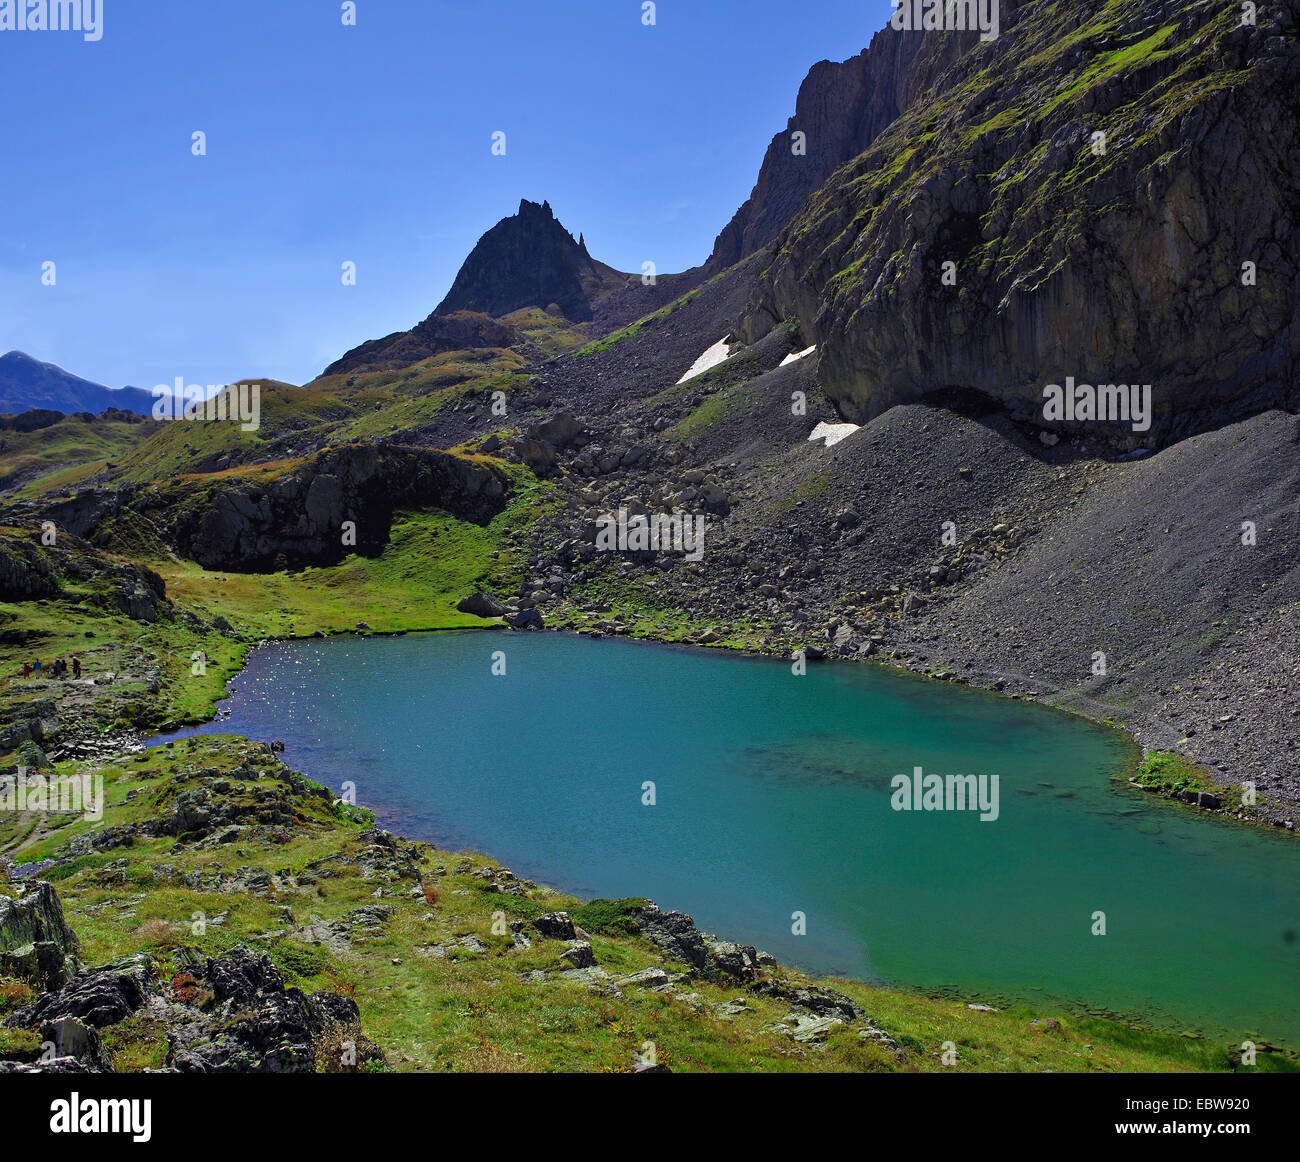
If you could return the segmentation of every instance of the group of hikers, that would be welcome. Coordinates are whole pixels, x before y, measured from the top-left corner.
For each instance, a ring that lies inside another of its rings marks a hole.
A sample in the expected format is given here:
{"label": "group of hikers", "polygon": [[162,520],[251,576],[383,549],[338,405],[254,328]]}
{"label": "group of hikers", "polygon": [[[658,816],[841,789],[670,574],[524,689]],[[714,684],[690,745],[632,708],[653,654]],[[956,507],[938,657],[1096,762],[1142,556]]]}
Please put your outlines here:
{"label": "group of hikers", "polygon": [[[71,668],[63,658],[56,658],[48,668],[48,672],[51,676],[62,680],[71,672],[74,679],[80,679],[82,675],[82,665],[79,657],[72,657]],[[38,657],[34,663],[23,663],[23,676],[41,678],[43,673],[42,662]]]}

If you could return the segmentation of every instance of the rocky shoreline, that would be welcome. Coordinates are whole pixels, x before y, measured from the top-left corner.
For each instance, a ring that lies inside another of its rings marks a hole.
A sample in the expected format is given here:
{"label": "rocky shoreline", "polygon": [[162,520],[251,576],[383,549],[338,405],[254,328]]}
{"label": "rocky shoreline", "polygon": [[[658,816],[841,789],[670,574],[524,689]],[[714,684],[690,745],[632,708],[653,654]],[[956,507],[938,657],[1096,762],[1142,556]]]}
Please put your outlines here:
{"label": "rocky shoreline", "polygon": [[[343,955],[384,936],[399,907],[422,910],[424,924],[438,924],[439,900],[462,883],[527,915],[500,929],[508,942],[494,951],[477,935],[422,943],[408,949],[414,957],[440,960],[518,955],[544,946],[553,967],[520,969],[520,980],[537,985],[560,979],[616,1001],[630,991],[653,993],[686,1010],[728,1020],[752,1011],[743,995],[723,1002],[705,1000],[699,984],[739,989],[788,1010],[766,1030],[814,1051],[842,1029],[900,1058],[903,1050],[850,997],[785,970],[768,954],[700,932],[689,917],[642,900],[619,902],[611,929],[644,939],[670,963],[611,971],[600,965],[589,933],[566,912],[537,910],[538,886],[479,856],[437,863],[428,844],[403,840],[375,827],[348,833],[352,815],[325,790],[283,766],[272,747],[235,740],[239,765],[227,773],[193,763],[180,769],[181,790],[163,786],[156,800],[167,809],[140,822],[105,826],[73,837],[59,861],[43,861],[42,873],[97,852],[124,856],[92,867],[91,878],[100,885],[126,884],[131,852],[154,838],[175,841],[174,856],[148,862],[150,882],[237,899],[279,901],[280,926],[214,956],[185,941],[160,955],[139,953],[88,967],[55,887],[4,861],[14,896],[0,895],[0,976],[29,984],[32,998],[4,1017],[3,1027],[32,1037],[18,1057],[0,1050],[0,1073],[94,1073],[114,1070],[103,1039],[128,1020],[147,1027],[167,1048],[154,1073],[389,1071],[389,1060],[362,1030],[360,1011],[349,995],[290,987],[266,949],[290,943]],[[344,845],[294,871],[182,871],[176,857],[287,842],[302,829],[302,804],[308,801]],[[301,914],[298,903],[342,876],[355,876],[373,886],[374,903],[350,909],[333,920]],[[205,760],[200,739],[159,748]],[[633,1072],[671,1072],[653,1059],[638,1061]],[[205,926],[220,928],[229,923],[230,909],[205,919]],[[143,906],[148,894],[126,899],[131,908]]]}

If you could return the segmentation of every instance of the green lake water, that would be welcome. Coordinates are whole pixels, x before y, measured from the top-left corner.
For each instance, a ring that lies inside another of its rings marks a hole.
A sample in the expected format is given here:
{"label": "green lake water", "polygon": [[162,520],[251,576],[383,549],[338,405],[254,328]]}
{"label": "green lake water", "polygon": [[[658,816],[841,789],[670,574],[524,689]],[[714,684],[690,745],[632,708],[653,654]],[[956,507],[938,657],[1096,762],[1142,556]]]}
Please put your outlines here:
{"label": "green lake water", "polygon": [[[1132,788],[1121,778],[1135,754],[1118,734],[1043,708],[864,666],[814,665],[800,678],[783,662],[564,635],[460,632],[284,643],[257,648],[231,688],[230,716],[201,729],[286,742],[285,761],[338,791],[346,780],[388,828],[452,850],[482,850],[524,876],[585,896],[643,896],[691,914],[701,927],[809,969],[960,995],[1128,1015],[1159,1028],[1198,1030],[1221,1041],[1259,1038],[1300,1049],[1300,845],[1295,838],[1182,809]],[[976,812],[893,810],[890,780],[917,767],[927,773],[999,776],[999,818],[983,823]],[[492,676],[492,654],[505,652],[506,676]],[[645,782],[655,784],[656,806],[642,805]],[[1093,935],[1095,912],[1105,912],[1106,935]],[[806,935],[791,934],[796,912],[805,916]]]}

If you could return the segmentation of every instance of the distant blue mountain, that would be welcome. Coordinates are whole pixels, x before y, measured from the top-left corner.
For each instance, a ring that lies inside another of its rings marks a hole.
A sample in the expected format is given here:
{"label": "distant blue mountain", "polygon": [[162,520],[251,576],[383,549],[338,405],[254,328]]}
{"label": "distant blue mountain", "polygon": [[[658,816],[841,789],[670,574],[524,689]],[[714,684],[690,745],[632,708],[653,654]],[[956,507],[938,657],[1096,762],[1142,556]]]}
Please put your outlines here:
{"label": "distant blue mountain", "polygon": [[40,362],[21,352],[12,351],[0,357],[0,414],[15,414],[34,409],[47,409],[65,413],[84,412],[99,413],[111,407],[144,415],[151,414],[155,398],[151,392],[132,387],[113,389],[82,379],[52,364]]}

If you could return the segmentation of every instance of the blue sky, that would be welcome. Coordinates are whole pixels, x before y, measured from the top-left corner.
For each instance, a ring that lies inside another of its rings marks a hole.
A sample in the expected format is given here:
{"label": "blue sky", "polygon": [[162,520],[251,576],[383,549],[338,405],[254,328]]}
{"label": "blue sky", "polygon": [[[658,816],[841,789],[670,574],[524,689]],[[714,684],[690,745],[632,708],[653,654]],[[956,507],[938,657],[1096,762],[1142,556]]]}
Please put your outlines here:
{"label": "blue sky", "polygon": [[[641,0],[357,0],[357,26],[343,26],[340,0],[104,0],[103,40],[88,44],[76,33],[0,32],[0,153],[5,169],[0,251],[0,352],[15,348],[111,386],[232,382],[255,374],[304,383],[349,347],[416,323],[438,304],[477,238],[525,198],[548,201],[569,230],[584,233],[593,256],[627,271],[653,260],[661,273],[684,269],[706,259],[715,236],[752,189],[765,146],[791,114],[799,83],[814,62],[858,53],[889,17],[887,0],[659,0],[655,28],[641,24]],[[191,133],[207,134],[207,157],[192,156]],[[491,135],[507,133],[507,156],[491,156]],[[341,285],[343,262],[357,263],[357,286]],[[56,286],[41,285],[42,263],[56,262]]]}

